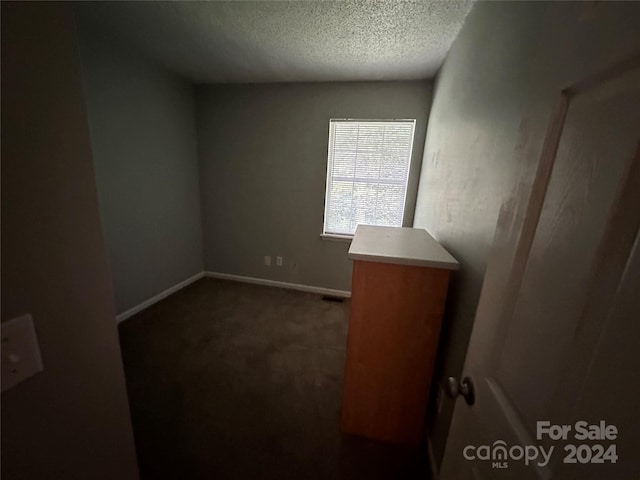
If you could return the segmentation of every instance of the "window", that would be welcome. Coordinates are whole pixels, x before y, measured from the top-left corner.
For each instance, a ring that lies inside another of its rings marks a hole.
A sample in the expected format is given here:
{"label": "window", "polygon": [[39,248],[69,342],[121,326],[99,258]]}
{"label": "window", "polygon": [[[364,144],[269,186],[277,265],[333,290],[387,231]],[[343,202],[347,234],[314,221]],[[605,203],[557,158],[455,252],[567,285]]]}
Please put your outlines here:
{"label": "window", "polygon": [[415,124],[415,120],[330,120],[326,194],[323,235],[352,236],[358,224],[389,226],[402,226]]}

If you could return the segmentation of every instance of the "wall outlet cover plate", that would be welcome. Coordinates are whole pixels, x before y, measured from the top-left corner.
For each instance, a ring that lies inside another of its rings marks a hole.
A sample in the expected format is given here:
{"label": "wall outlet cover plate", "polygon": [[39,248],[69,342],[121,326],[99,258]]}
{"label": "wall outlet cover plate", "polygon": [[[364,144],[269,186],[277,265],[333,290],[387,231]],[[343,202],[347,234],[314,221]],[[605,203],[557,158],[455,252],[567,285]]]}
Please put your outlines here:
{"label": "wall outlet cover plate", "polygon": [[33,320],[30,313],[1,323],[1,387],[2,393],[43,370],[43,366]]}

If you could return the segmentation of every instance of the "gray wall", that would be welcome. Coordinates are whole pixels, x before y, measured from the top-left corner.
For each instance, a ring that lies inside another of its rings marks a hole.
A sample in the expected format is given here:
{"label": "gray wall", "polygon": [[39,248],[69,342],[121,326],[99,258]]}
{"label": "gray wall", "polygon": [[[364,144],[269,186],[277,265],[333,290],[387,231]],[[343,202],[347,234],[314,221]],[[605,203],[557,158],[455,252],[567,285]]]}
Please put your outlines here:
{"label": "gray wall", "polygon": [[90,5],[77,4],[76,9],[82,66],[102,219],[108,251],[118,312],[127,310],[203,270],[202,235],[200,207],[194,92],[191,84],[153,65],[127,47],[119,46],[114,39],[102,34],[85,11]]}
{"label": "gray wall", "polygon": [[33,315],[45,371],[2,394],[2,479],[134,479],[138,477],[135,453],[118,338],[114,320],[115,310],[100,222],[89,135],[74,34],[73,15],[70,4],[60,2],[42,3],[2,3],[2,199],[2,320],[28,312]]}
{"label": "gray wall", "polygon": [[[347,260],[348,243],[320,239],[323,221],[329,118],[415,118],[417,122],[407,204],[413,206],[416,192],[431,96],[431,82],[318,83],[243,85],[202,85],[197,87],[198,125],[205,259],[205,270],[350,291],[351,262]],[[284,256],[284,267],[265,266],[264,255]],[[411,207],[405,216],[407,225],[411,225],[413,212]]]}
{"label": "gray wall", "polygon": [[561,89],[638,51],[640,43],[640,4],[515,2],[501,3],[481,2],[474,5],[437,78],[421,175],[414,225],[428,230],[461,262],[461,270],[453,278],[446,313],[427,423],[437,458],[442,455],[454,402],[445,397],[439,413],[437,398],[438,382],[447,376],[460,376],[501,204],[519,180],[529,186],[541,150],[546,126]]}

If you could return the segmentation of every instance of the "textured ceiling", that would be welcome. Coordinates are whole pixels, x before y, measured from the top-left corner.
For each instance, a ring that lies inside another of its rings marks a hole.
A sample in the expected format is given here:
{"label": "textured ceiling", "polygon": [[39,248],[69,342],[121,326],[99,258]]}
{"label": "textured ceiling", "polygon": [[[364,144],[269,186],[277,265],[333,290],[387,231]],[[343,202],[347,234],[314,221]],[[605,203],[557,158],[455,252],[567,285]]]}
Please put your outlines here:
{"label": "textured ceiling", "polygon": [[130,45],[164,66],[198,83],[229,82],[400,80],[431,78],[435,75],[472,5],[472,0],[428,0],[414,1],[392,0],[339,1],[255,1],[165,2],[89,2],[76,4],[78,20],[84,26]]}

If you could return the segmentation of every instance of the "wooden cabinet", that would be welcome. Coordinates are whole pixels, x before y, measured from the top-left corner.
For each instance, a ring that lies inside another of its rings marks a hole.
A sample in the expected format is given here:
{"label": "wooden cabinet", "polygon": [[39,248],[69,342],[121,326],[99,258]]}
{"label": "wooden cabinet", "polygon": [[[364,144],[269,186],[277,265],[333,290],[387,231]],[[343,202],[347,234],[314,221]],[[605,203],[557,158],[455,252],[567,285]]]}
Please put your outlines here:
{"label": "wooden cabinet", "polygon": [[456,260],[423,229],[359,226],[348,254],[354,261],[350,318],[345,371],[342,422],[342,431],[385,441],[415,445],[420,441],[450,273],[459,266]]}

